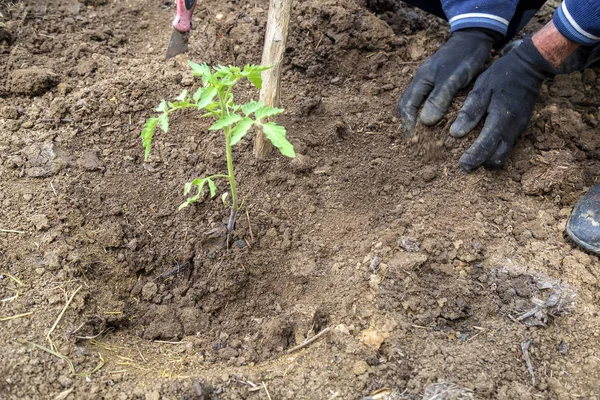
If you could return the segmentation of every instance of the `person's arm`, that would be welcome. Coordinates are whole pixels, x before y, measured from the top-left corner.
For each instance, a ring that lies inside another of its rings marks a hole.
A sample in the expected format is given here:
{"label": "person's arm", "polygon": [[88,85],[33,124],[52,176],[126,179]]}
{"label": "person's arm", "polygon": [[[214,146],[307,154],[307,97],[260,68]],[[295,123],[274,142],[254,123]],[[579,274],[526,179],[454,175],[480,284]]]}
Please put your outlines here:
{"label": "person's arm", "polygon": [[561,65],[573,51],[579,47],[579,44],[565,37],[556,27],[553,21],[551,21],[539,31],[533,35],[532,39],[533,43],[543,57],[555,67],[557,67]]}
{"label": "person's arm", "polygon": [[442,6],[450,24],[452,32],[468,28],[483,28],[493,30],[503,35],[506,35],[509,22],[513,17],[519,0],[441,0]]}
{"label": "person's arm", "polygon": [[572,42],[582,45],[593,45],[600,41],[600,0],[564,0],[556,10],[553,17],[553,22],[555,27],[564,37]]}

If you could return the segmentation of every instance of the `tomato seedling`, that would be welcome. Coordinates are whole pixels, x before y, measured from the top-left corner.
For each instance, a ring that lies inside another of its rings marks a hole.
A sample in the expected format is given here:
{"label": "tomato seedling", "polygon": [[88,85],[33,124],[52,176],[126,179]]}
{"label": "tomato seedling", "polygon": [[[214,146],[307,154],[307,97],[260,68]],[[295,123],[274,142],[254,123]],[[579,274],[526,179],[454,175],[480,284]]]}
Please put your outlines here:
{"label": "tomato seedling", "polygon": [[[292,158],[296,156],[291,143],[286,139],[286,128],[268,120],[269,118],[282,113],[284,109],[271,107],[252,100],[242,105],[235,104],[232,89],[241,80],[246,79],[257,88],[261,89],[262,83],[261,72],[271,67],[247,65],[242,69],[234,66],[219,66],[211,68],[206,64],[197,64],[190,61],[188,63],[195,76],[201,77],[202,85],[191,95],[186,89],[172,102],[163,100],[155,110],[161,114],[157,117],[152,117],[147,120],[141,133],[146,161],[150,155],[152,140],[158,125],[165,134],[169,129],[169,115],[178,110],[192,108],[203,112],[202,117],[215,119],[213,125],[209,127],[209,131],[222,131],[224,135],[228,170],[226,174],[218,174],[192,180],[184,185],[184,196],[190,196],[179,206],[180,210],[197,201],[200,197],[204,187],[208,186],[211,198],[216,196],[217,189],[214,180],[226,178],[229,182],[231,197],[227,191],[222,196],[222,202],[230,208],[230,217],[227,226],[228,232],[232,232],[240,205],[236,184],[232,154],[232,147],[246,135],[252,127],[260,127],[266,136],[283,155]],[[190,195],[194,189],[194,194]]]}

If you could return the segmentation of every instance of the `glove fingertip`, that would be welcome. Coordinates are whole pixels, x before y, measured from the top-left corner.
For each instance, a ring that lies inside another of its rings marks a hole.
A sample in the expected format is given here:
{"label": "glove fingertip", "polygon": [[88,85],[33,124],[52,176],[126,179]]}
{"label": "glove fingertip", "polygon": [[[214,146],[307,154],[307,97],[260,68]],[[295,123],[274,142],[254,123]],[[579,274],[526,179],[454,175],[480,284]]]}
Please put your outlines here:
{"label": "glove fingertip", "polygon": [[468,129],[466,117],[462,114],[459,114],[455,121],[452,124],[449,130],[450,135],[454,137],[459,138],[463,137],[469,133],[471,129]]}
{"label": "glove fingertip", "polygon": [[472,172],[479,167],[479,164],[475,162],[474,161],[470,155],[465,153],[466,154],[463,154],[459,160],[459,166],[464,173],[470,173]]}

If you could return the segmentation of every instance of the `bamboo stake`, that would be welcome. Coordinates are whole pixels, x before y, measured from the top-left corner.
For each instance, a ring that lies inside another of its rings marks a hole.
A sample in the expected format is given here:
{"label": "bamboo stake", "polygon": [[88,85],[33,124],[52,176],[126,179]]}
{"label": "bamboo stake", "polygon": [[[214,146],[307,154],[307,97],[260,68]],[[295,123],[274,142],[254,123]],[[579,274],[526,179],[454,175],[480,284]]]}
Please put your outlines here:
{"label": "bamboo stake", "polygon": [[[292,0],[270,0],[265,39],[261,64],[264,66],[272,66],[271,69],[262,72],[263,85],[260,94],[260,100],[266,105],[274,107],[279,107],[280,103],[280,95],[281,73],[283,57],[285,51],[290,17],[291,12]],[[269,155],[273,147],[270,141],[266,139],[264,133],[258,129],[255,139],[254,146],[254,154],[256,158],[261,159]]]}

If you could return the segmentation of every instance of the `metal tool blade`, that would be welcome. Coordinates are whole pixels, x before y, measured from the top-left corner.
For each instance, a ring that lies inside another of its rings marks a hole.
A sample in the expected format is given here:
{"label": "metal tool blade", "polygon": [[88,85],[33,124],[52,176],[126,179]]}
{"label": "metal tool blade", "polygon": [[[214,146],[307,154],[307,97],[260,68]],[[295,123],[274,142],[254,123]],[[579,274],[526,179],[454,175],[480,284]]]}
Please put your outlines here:
{"label": "metal tool blade", "polygon": [[173,32],[169,41],[166,53],[166,59],[174,57],[187,51],[188,47],[189,36],[189,32],[181,32],[173,28]]}

